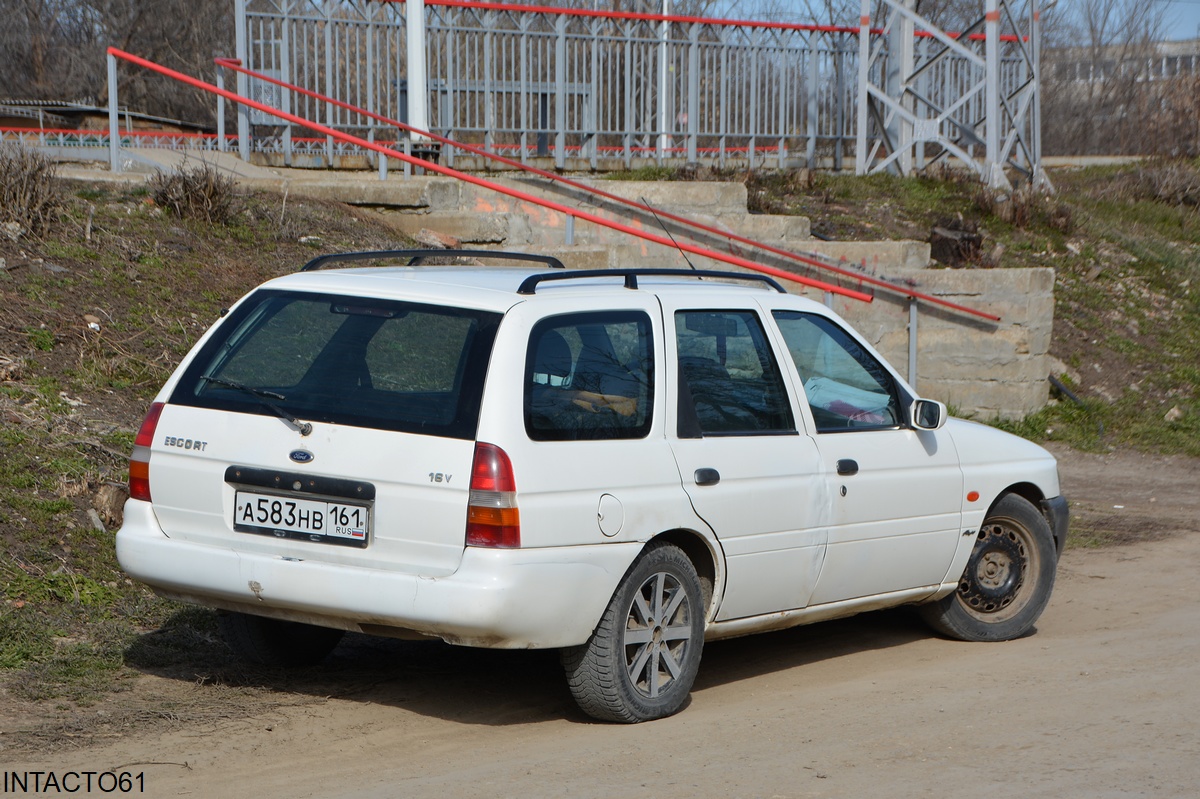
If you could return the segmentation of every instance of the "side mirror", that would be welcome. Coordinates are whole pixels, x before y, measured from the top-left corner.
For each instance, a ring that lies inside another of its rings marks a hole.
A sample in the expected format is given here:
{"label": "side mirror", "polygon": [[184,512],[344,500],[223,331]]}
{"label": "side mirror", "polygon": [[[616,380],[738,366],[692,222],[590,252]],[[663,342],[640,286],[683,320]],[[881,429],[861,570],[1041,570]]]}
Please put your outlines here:
{"label": "side mirror", "polygon": [[913,428],[924,430],[937,430],[944,426],[948,418],[948,410],[944,404],[935,400],[923,399],[917,399],[910,405],[910,423]]}

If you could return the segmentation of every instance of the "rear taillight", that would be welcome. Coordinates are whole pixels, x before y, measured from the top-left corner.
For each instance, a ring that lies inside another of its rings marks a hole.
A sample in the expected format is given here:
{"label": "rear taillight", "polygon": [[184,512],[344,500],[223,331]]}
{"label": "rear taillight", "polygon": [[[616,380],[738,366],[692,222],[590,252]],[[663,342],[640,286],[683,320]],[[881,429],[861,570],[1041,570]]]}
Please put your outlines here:
{"label": "rear taillight", "polygon": [[471,473],[466,534],[467,546],[513,548],[520,547],[520,532],[519,515],[516,503],[516,488],[511,462],[506,453],[497,446],[485,443],[476,443]]}
{"label": "rear taillight", "polygon": [[155,432],[164,404],[160,402],[152,403],[135,439],[134,447],[129,466],[129,490],[131,498],[146,501],[151,501],[149,478],[149,461]]}

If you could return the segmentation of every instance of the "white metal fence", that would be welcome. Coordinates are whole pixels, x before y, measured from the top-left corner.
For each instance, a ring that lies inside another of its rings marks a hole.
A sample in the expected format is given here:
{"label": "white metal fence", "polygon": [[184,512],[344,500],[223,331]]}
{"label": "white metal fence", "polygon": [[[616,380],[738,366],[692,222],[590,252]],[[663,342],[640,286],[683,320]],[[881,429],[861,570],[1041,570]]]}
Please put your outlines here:
{"label": "white metal fence", "polygon": [[[450,138],[528,157],[552,156],[560,167],[571,157],[584,158],[594,167],[601,158],[618,158],[628,166],[643,159],[702,159],[721,164],[732,158],[783,165],[799,159],[812,165],[821,157],[837,169],[855,140],[859,29],[510,6],[461,0],[427,0],[425,41],[430,128]],[[370,0],[246,0],[241,21],[247,67],[390,118],[406,121],[407,92],[406,3]],[[983,97],[967,94],[969,64],[959,55],[944,56],[920,74],[915,90],[941,108],[951,108],[966,149],[974,145],[984,118]],[[250,86],[263,101],[334,128],[391,139],[396,133],[359,114],[270,86]],[[1028,80],[1018,59],[1003,59],[1002,80],[1010,92]],[[270,137],[267,148],[291,150],[294,131],[258,129]],[[889,67],[886,55],[871,65],[881,73]],[[251,118],[259,126],[273,123],[264,115]]]}

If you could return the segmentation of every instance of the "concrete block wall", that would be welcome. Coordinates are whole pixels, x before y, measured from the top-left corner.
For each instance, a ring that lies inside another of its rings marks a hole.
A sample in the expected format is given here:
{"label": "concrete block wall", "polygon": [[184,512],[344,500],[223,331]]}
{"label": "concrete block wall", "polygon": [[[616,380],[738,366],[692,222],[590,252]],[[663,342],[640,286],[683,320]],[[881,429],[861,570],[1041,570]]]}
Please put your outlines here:
{"label": "concrete block wall", "polygon": [[[909,378],[909,300],[877,289],[873,303],[835,297],[834,307],[926,396],[944,401],[960,414],[981,419],[1019,418],[1044,406],[1048,398],[1049,348],[1052,331],[1054,274],[1051,269],[954,270],[930,267],[928,243],[910,241],[832,242],[812,240],[807,218],[749,214],[742,184],[595,181],[603,190],[797,252],[822,254],[843,268],[856,269],[912,289],[1002,317],[997,324],[920,302],[917,329],[917,375]],[[688,267],[680,251],[578,220],[572,226],[564,214],[448,178],[418,177],[375,181],[321,178],[291,184],[294,193],[380,208],[391,226],[411,237],[425,227],[458,238],[465,247],[492,247],[557,255],[571,268]],[[514,188],[663,236],[663,229],[652,215],[567,191],[545,179],[491,178]],[[718,236],[692,236],[672,224],[675,239],[752,258],[753,252]],[[692,255],[687,258],[700,269],[731,269],[727,264]],[[789,282],[788,290],[821,301],[822,293]],[[803,271],[806,276],[823,279],[822,273]],[[830,277],[845,286],[849,279]]]}
{"label": "concrete block wall", "polygon": [[916,388],[919,394],[946,402],[958,414],[984,420],[1020,418],[1043,407],[1048,400],[1049,350],[1052,335],[1054,271],[1049,268],[970,270],[933,269],[897,270],[890,277],[901,279],[914,290],[1001,316],[997,323],[938,308],[925,302],[918,303],[917,334],[917,373],[914,379],[908,375],[909,337],[909,300],[879,293],[871,304],[837,298],[833,308],[865,336]]}

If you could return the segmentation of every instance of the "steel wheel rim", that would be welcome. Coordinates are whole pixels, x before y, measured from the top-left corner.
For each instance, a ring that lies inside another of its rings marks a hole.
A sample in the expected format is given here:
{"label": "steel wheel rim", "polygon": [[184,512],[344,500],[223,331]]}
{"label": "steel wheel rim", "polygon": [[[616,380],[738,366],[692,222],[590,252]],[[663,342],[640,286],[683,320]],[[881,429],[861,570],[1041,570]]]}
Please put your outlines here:
{"label": "steel wheel rim", "polygon": [[1039,554],[1031,533],[1021,525],[1009,519],[995,519],[987,522],[980,530],[971,557],[960,581],[957,596],[964,610],[975,618],[992,623],[1004,621],[1017,615],[1028,603],[1034,592],[1026,589],[1038,573]]}
{"label": "steel wheel rim", "polygon": [[624,642],[626,675],[632,688],[644,698],[654,700],[663,696],[682,675],[692,636],[692,608],[683,584],[675,575],[659,571],[646,579],[634,594],[626,615]]}

